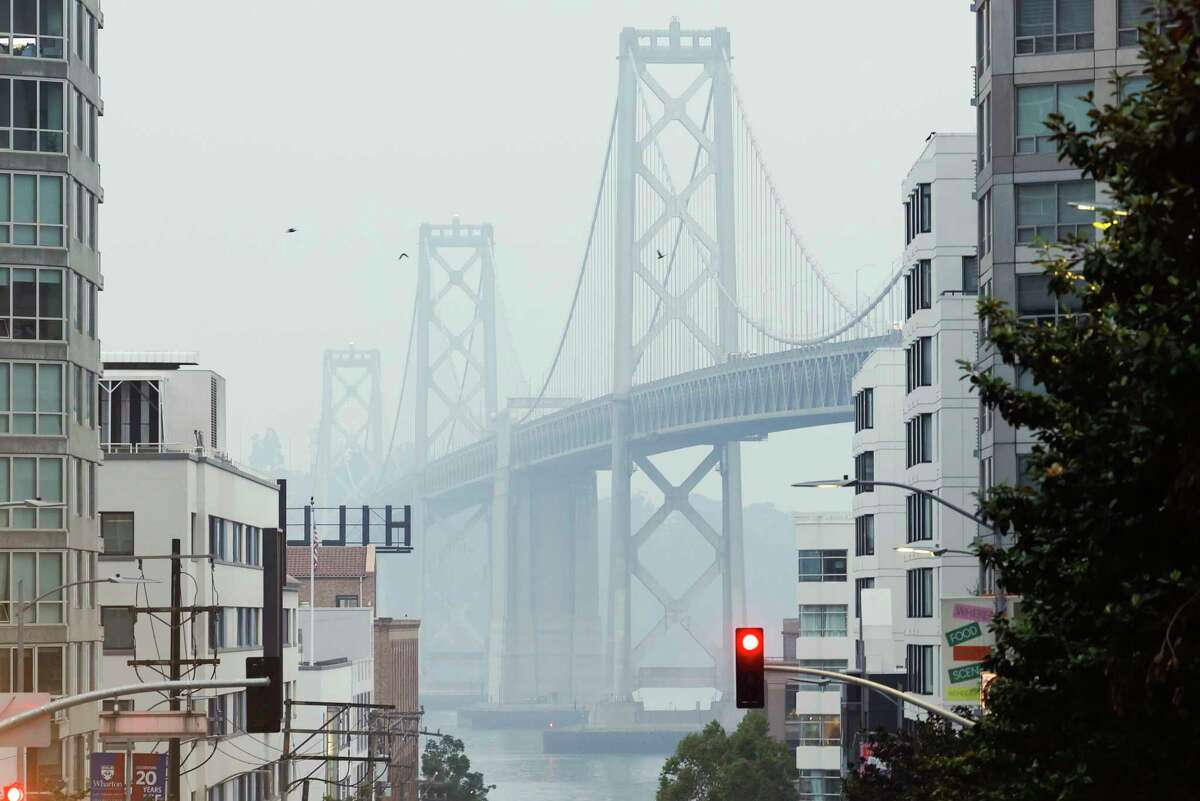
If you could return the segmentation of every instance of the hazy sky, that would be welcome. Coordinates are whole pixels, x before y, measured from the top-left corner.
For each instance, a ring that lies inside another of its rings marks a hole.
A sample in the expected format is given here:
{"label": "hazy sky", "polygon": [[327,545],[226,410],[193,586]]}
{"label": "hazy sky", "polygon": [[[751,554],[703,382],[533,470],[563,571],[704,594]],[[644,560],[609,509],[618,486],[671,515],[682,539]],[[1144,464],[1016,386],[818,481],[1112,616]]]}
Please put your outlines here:
{"label": "hazy sky", "polygon": [[[280,431],[293,468],[309,465],[308,439],[319,415],[322,350],[354,344],[383,350],[387,407],[398,393],[415,271],[414,261],[396,262],[400,251],[414,252],[421,222],[490,221],[496,226],[497,280],[526,374],[539,379],[557,341],[582,253],[616,90],[616,45],[621,27],[665,27],[678,14],[684,27],[730,28],[735,73],[769,167],[810,250],[852,296],[855,270],[867,264],[862,285],[877,283],[903,244],[899,184],[930,131],[969,131],[973,24],[965,0],[846,3],[786,1],[412,2],[405,0],[212,0],[201,5],[139,0],[106,0],[100,59],[105,110],[100,137],[105,195],[101,228],[105,289],[100,317],[104,349],[198,349],[203,364],[228,378],[231,451],[244,459],[250,435],[271,426]],[[849,426],[780,435],[747,448],[745,500],[794,504],[785,481],[845,471],[849,463]],[[805,502],[807,508],[836,508],[823,498]]]}

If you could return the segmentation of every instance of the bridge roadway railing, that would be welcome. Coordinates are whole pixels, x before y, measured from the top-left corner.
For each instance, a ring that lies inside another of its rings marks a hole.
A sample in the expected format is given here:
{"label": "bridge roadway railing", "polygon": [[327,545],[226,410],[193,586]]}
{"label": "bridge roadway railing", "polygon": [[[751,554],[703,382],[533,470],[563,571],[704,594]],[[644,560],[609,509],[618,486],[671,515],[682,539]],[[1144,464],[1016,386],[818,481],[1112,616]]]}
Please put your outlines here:
{"label": "bridge roadway railing", "polygon": [[[871,351],[900,342],[896,334],[758,356],[738,357],[720,365],[637,386],[630,395],[634,437],[644,452],[661,452],[713,441],[755,436],[775,431],[843,421],[852,413],[851,380]],[[511,466],[518,469],[559,461],[573,461],[599,470],[607,467],[611,444],[612,396],[603,396],[522,424],[511,432]],[[430,463],[426,468],[425,493],[431,498],[479,487],[490,480],[498,462],[496,437],[490,436]]]}

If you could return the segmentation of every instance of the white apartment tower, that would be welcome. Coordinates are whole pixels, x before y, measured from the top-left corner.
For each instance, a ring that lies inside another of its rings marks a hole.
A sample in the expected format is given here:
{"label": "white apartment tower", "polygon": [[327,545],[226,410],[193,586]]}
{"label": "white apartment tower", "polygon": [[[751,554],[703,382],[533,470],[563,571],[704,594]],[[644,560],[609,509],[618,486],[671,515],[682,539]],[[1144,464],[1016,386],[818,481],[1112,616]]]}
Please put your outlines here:
{"label": "white apartment tower", "polygon": [[[932,134],[901,186],[905,213],[905,311],[901,348],[876,351],[854,378],[856,417],[854,444],[856,479],[896,482],[920,488],[962,508],[974,509],[978,475],[978,401],[958,362],[975,360],[978,330],[976,314],[977,271],[975,207],[973,203],[975,143],[974,134]],[[978,561],[968,552],[977,535],[975,523],[919,494],[893,487],[857,487],[853,503],[856,533],[852,573],[857,594],[868,587],[891,589],[892,642],[867,636],[867,670],[891,673],[903,665],[909,691],[941,697],[943,688],[941,599],[975,595],[979,585]],[[897,552],[897,547],[923,549],[927,552]]]}

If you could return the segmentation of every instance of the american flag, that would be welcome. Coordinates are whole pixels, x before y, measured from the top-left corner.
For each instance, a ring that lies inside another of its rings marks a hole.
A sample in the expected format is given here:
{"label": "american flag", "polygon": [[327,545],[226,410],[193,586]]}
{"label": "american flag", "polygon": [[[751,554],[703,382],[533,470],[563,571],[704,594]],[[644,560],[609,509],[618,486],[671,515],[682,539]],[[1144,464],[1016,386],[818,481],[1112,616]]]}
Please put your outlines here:
{"label": "american flag", "polygon": [[[314,518],[312,526],[312,541],[311,545],[312,567],[314,574],[318,564],[318,556],[321,543],[317,525]],[[310,498],[310,507],[315,507],[314,499]]]}

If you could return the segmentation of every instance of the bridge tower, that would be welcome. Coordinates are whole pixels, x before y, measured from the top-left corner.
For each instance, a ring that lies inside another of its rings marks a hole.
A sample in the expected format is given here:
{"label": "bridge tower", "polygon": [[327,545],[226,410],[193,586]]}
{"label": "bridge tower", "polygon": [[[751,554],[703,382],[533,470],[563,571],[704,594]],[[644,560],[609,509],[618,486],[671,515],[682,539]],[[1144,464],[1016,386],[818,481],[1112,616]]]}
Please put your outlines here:
{"label": "bridge tower", "polygon": [[323,357],[323,388],[316,463],[316,487],[322,506],[355,505],[365,501],[381,466],[382,428],[382,408],[380,374],[380,350],[360,350],[352,346],[346,349],[325,350]]}
{"label": "bridge tower", "polygon": [[[735,191],[732,89],[728,66],[730,39],[727,29],[682,30],[676,18],[666,30],[624,29],[620,36],[617,134],[617,188],[612,445],[612,503],[606,667],[610,692],[619,700],[629,700],[634,689],[650,686],[732,686],[732,655],[727,646],[733,626],[743,624],[745,612],[742,543],[741,456],[738,441],[715,442],[681,486],[672,485],[647,457],[632,450],[630,394],[642,359],[653,347],[663,348],[665,332],[672,328],[700,349],[709,365],[722,364],[738,351],[737,283],[735,257]],[[683,593],[675,597],[638,558],[639,545],[675,510],[683,514],[714,550],[713,564]],[[711,667],[700,672],[645,665],[648,650],[673,626],[684,629],[710,657]],[[664,503],[639,532],[631,531],[631,480],[636,464],[663,493]],[[689,493],[714,468],[722,477],[722,530],[715,531],[689,504]],[[632,578],[636,578],[664,608],[660,621],[638,643],[631,642]],[[696,629],[688,612],[703,589],[719,579],[722,598],[722,635]],[[661,243],[663,228],[682,232],[698,245],[704,269],[692,275],[673,274],[676,254]],[[664,165],[667,152],[684,136],[693,170],[672,180]],[[717,313],[694,302],[699,292],[718,303]]]}
{"label": "bridge tower", "polygon": [[[496,314],[493,227],[489,224],[463,224],[456,216],[450,224],[422,224],[419,237],[416,337],[414,469],[421,484],[427,464],[452,450],[476,441],[489,434],[497,411]],[[490,499],[484,499],[472,508],[445,514],[423,498],[423,488],[418,486],[417,540],[422,566],[421,609],[425,642],[422,663],[427,670],[438,664],[436,672],[431,671],[426,687],[437,677],[452,676],[443,692],[478,690],[481,684],[489,582],[486,539],[491,524]]]}

